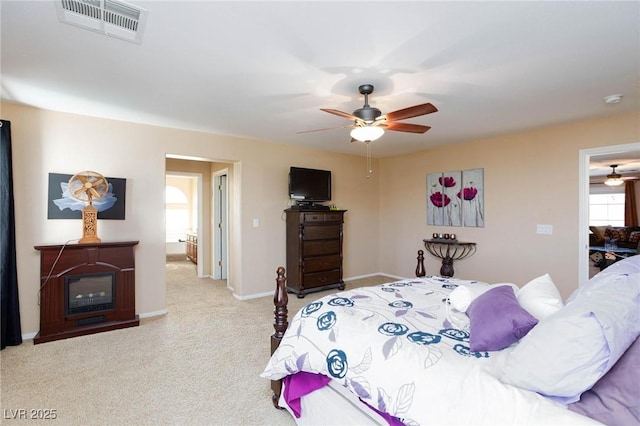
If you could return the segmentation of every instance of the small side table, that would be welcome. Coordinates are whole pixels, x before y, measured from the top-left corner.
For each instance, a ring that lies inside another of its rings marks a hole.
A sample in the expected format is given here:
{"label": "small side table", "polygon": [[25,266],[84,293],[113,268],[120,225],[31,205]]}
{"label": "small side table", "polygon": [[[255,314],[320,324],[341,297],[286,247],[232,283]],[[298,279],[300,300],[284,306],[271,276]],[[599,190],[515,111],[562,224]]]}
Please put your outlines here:
{"label": "small side table", "polygon": [[474,254],[476,250],[476,243],[470,242],[462,242],[454,240],[430,240],[424,239],[424,244],[427,251],[435,257],[442,259],[442,266],[440,270],[440,275],[444,277],[453,277],[454,275],[453,261],[466,258]]}

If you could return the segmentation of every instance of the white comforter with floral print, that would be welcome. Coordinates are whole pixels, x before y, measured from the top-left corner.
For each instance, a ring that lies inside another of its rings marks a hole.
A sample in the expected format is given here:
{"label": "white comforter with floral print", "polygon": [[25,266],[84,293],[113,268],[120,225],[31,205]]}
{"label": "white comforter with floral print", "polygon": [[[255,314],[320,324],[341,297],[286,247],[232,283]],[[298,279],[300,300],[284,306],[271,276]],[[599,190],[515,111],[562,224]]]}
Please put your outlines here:
{"label": "white comforter with floral print", "polygon": [[468,281],[431,277],[423,279],[404,280],[373,287],[364,287],[327,296],[308,304],[294,316],[279,347],[271,358],[261,377],[275,380],[302,371],[326,375],[339,382],[369,405],[398,418],[407,425],[448,424],[534,423],[560,424],[566,416],[566,424],[591,423],[588,419],[575,415],[562,406],[539,395],[502,384],[490,373],[495,352],[470,352],[468,331],[452,327],[451,315],[447,306],[447,297],[453,288]]}

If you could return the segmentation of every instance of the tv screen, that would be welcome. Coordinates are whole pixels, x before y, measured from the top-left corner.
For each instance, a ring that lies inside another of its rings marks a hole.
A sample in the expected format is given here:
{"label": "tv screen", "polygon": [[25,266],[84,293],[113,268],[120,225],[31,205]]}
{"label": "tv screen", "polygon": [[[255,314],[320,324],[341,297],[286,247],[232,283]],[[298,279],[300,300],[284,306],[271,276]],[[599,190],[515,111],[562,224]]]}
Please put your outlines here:
{"label": "tv screen", "polygon": [[291,167],[289,174],[289,190],[290,198],[296,200],[306,202],[319,202],[331,200],[331,171],[295,167]]}

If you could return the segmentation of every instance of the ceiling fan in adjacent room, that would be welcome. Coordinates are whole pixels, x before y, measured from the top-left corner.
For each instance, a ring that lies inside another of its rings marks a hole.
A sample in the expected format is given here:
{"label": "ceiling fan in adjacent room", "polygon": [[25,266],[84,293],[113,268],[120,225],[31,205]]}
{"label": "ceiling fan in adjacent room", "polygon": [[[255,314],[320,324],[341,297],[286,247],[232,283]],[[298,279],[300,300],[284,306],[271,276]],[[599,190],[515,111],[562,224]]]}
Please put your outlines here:
{"label": "ceiling fan in adjacent room", "polygon": [[[352,141],[370,142],[378,139],[383,135],[385,130],[422,134],[429,130],[429,126],[407,123],[402,123],[398,121],[433,113],[439,111],[432,103],[425,103],[394,111],[383,115],[379,109],[369,106],[368,97],[374,90],[373,84],[364,84],[359,86],[359,92],[365,96],[363,107],[355,110],[352,114],[334,109],[321,108],[322,111],[342,117],[353,121],[353,125],[349,126],[353,128],[350,133]],[[329,128],[298,132],[301,133],[329,130]]]}

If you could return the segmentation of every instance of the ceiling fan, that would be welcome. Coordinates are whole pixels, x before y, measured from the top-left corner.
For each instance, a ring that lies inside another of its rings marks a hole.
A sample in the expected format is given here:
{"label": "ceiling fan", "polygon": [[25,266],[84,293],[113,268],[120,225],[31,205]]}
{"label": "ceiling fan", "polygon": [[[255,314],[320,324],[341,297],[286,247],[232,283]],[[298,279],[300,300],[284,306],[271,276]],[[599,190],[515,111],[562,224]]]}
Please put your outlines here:
{"label": "ceiling fan", "polygon": [[[383,115],[379,109],[369,106],[368,97],[374,90],[373,84],[364,84],[359,86],[359,90],[360,94],[364,95],[364,104],[362,108],[357,109],[351,114],[334,109],[329,109],[321,108],[322,111],[342,117],[354,121],[353,125],[344,127],[353,127],[351,133],[352,141],[370,142],[379,138],[383,135],[385,130],[423,134],[431,127],[422,125],[407,123],[401,123],[398,121],[437,112],[438,110],[432,103],[425,103],[394,111]],[[326,128],[300,132],[301,133],[328,130],[333,128]]]}

